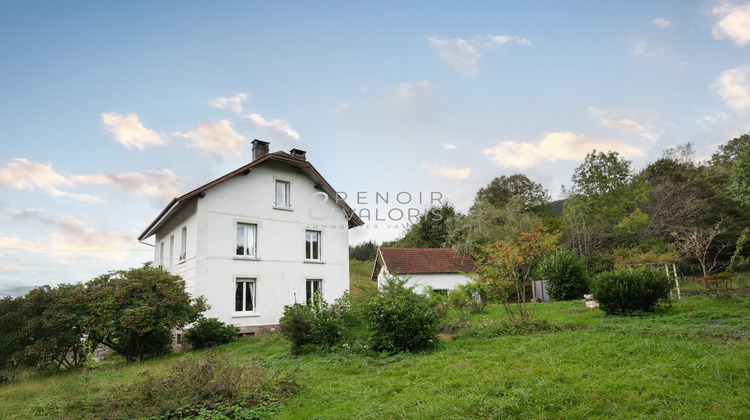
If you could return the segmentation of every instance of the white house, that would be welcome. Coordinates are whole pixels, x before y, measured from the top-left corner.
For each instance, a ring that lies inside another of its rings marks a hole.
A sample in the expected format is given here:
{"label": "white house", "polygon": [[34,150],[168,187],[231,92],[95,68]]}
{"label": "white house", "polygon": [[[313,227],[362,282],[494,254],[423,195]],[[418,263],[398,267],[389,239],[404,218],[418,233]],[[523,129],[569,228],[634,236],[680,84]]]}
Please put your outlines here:
{"label": "white house", "polygon": [[464,274],[474,271],[474,261],[471,256],[458,254],[454,249],[447,249],[433,248],[429,249],[409,248],[399,248],[379,247],[371,277],[371,281],[377,281],[379,287],[388,275],[408,277],[407,286],[414,286],[415,291],[420,292],[428,285],[437,291],[448,291],[454,289],[459,284],[464,284],[472,280]]}
{"label": "white house", "polygon": [[308,161],[303,150],[293,149],[288,153],[282,152],[268,153],[268,142],[253,140],[253,161],[180,197],[173,199],[139,237],[140,242],[154,236],[155,263],[184,278],[187,291],[194,296],[204,296],[211,307],[205,315],[240,327],[240,334],[257,334],[275,329],[286,305],[304,302],[319,290],[328,301],[339,298],[349,285],[348,244],[348,229],[364,224],[361,220]]}

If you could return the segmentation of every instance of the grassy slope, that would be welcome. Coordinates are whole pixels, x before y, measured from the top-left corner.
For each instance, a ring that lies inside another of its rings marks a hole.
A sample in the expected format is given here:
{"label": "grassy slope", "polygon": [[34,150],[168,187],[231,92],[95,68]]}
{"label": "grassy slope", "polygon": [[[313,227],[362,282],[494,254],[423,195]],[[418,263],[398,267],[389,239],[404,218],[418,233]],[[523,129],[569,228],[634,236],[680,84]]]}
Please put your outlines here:
{"label": "grassy slope", "polygon": [[[675,303],[671,311],[646,317],[606,317],[599,310],[587,311],[581,301],[537,304],[535,317],[566,327],[561,331],[534,335],[448,341],[429,353],[378,358],[341,352],[312,354],[293,359],[287,356],[288,345],[278,334],[244,339],[221,348],[227,356],[239,360],[258,356],[270,367],[279,371],[295,370],[303,391],[285,403],[277,418],[489,418],[522,417],[545,418],[592,417],[636,418],[750,418],[750,296],[730,301],[719,301],[703,296],[693,296]],[[60,408],[81,395],[103,393],[112,385],[127,383],[145,370],[164,371],[181,356],[177,355],[129,366],[118,364],[98,366],[87,374],[75,372],[0,386],[0,418],[28,418],[30,409],[54,419],[60,417]],[[499,318],[498,307],[492,307],[489,313],[475,316],[475,322]]]}

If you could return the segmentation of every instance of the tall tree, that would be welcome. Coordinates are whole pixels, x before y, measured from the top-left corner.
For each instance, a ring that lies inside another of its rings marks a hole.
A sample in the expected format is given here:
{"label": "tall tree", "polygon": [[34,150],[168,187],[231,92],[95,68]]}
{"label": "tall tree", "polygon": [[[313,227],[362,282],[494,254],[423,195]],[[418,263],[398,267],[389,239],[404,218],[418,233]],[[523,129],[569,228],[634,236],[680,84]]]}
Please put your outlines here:
{"label": "tall tree", "polygon": [[719,146],[717,151],[712,155],[711,162],[713,165],[728,164],[732,163],[742,152],[750,146],[750,134],[744,134],[727,142],[727,144],[721,145]]}
{"label": "tall tree", "polygon": [[457,216],[454,206],[449,203],[445,203],[440,206],[434,206],[427,209],[420,217],[417,223],[412,224],[402,238],[398,239],[393,246],[403,248],[441,248],[447,246],[448,232],[448,227],[451,219]]}
{"label": "tall tree", "polygon": [[518,196],[522,198],[524,209],[526,211],[533,211],[538,213],[546,209],[549,205],[551,199],[546,189],[539,183],[530,180],[526,175],[520,174],[515,174],[510,176],[502,176],[494,178],[487,186],[480,189],[476,195],[474,205],[483,202],[490,204],[496,207],[501,208],[509,204],[512,198]]}

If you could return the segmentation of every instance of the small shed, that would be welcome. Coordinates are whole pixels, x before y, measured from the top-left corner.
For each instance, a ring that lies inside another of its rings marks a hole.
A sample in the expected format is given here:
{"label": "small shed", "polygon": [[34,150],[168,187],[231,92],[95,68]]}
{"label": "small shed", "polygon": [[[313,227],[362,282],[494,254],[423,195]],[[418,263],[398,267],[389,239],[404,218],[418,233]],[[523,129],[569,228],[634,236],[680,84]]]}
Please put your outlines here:
{"label": "small shed", "polygon": [[388,275],[408,277],[408,286],[412,286],[420,293],[425,287],[430,286],[435,290],[445,292],[454,289],[456,285],[468,283],[471,279],[466,274],[474,271],[474,259],[469,255],[458,254],[455,249],[447,248],[399,248],[379,247],[371,277],[372,281],[377,282],[379,287]]}

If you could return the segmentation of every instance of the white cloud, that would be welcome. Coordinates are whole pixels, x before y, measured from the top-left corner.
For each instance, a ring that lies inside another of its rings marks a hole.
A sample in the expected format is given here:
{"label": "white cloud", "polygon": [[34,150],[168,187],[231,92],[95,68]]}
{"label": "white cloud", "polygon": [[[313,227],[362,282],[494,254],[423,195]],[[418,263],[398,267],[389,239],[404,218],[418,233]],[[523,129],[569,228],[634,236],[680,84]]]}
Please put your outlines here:
{"label": "white cloud", "polygon": [[478,73],[478,60],[482,55],[483,51],[499,45],[514,43],[525,45],[531,45],[530,41],[524,38],[518,36],[504,35],[478,35],[468,40],[460,38],[445,39],[437,36],[431,36],[427,37],[429,46],[437,50],[440,61],[454,70],[464,74],[472,75]]}
{"label": "white cloud", "polygon": [[712,33],[715,39],[729,39],[741,46],[750,43],[750,3],[747,3],[739,5],[722,1],[712,9],[714,16],[718,19],[713,28]]}
{"label": "white cloud", "polygon": [[724,71],[718,77],[712,86],[717,94],[721,97],[725,105],[730,108],[740,111],[750,109],[750,65],[748,65]]}
{"label": "white cloud", "polygon": [[291,123],[285,120],[274,119],[270,121],[268,121],[260,115],[256,113],[253,113],[246,116],[248,118],[259,127],[273,133],[281,134],[292,138],[295,140],[299,140],[300,134],[291,128]]}
{"label": "white cloud", "polygon": [[648,57],[659,56],[664,55],[665,51],[662,47],[657,48],[651,47],[647,40],[640,40],[636,41],[630,41],[631,49],[631,54],[635,56]]}
{"label": "white cloud", "polygon": [[32,162],[25,159],[20,158],[12,161],[4,167],[0,167],[0,186],[8,189],[17,190],[31,190],[38,188],[43,190],[53,196],[58,197],[66,197],[81,201],[92,202],[101,202],[101,199],[92,195],[72,193],[60,190],[58,187],[74,187],[73,181],[63,175],[56,172],[52,169],[51,164],[46,165]]}
{"label": "white cloud", "polygon": [[471,172],[471,168],[453,168],[442,165],[431,164],[424,162],[421,165],[422,168],[428,171],[430,174],[459,181],[461,181],[469,176]]}
{"label": "white cloud", "polygon": [[239,134],[234,130],[232,122],[225,120],[221,120],[214,122],[204,123],[198,126],[195,130],[185,133],[176,133],[176,135],[186,138],[190,140],[190,146],[207,152],[221,156],[240,156],[242,153],[242,148],[245,138]]}
{"label": "white cloud", "polygon": [[210,101],[210,105],[216,108],[223,109],[228,109],[235,112],[239,113],[243,111],[242,103],[248,100],[248,93],[238,93],[231,97],[221,97],[214,99]]}
{"label": "white cloud", "polygon": [[655,25],[661,28],[666,28],[670,26],[671,26],[671,21],[668,20],[664,18],[656,18],[651,22]]}
{"label": "white cloud", "polygon": [[442,148],[445,150],[457,150],[458,148],[458,146],[454,144],[447,142],[443,142],[442,144]]}
{"label": "white cloud", "polygon": [[16,263],[8,262],[4,262],[0,261],[0,272],[5,271],[25,271],[25,267],[22,266]]}
{"label": "white cloud", "polygon": [[599,150],[616,151],[626,157],[642,156],[643,152],[636,147],[622,142],[592,138],[583,135],[570,132],[548,133],[540,142],[532,143],[510,141],[498,142],[492,147],[484,149],[482,153],[498,166],[520,169],[533,167],[544,161],[569,160],[581,160],[590,152],[595,149]]}
{"label": "white cloud", "polygon": [[589,107],[588,110],[597,121],[600,126],[613,129],[628,134],[634,134],[652,142],[656,142],[659,138],[659,135],[651,129],[642,125],[638,122],[634,120],[612,112],[596,107]]}
{"label": "white cloud", "polygon": [[65,216],[60,218],[52,219],[53,223],[60,228],[62,232],[50,233],[49,238],[49,244],[48,253],[60,256],[62,252],[66,258],[98,258],[112,260],[122,260],[128,251],[138,247],[136,240],[131,235],[118,231],[99,231],[86,225],[83,221],[71,216]]}
{"label": "white cloud", "polygon": [[134,148],[142,150],[149,146],[160,145],[164,144],[163,139],[154,131],[143,126],[135,114],[122,115],[113,112],[101,113],[102,122],[106,125],[108,130],[113,136],[116,141],[128,148]]}
{"label": "white cloud", "polygon": [[71,177],[76,183],[89,184],[109,185],[120,190],[135,194],[141,194],[152,197],[161,198],[169,200],[179,195],[184,191],[184,187],[175,174],[170,169],[164,169],[160,171],[149,170],[142,173],[134,172],[119,174],[104,173],[91,175],[79,175]]}
{"label": "white cloud", "polygon": [[341,103],[333,107],[333,111],[338,112],[344,112],[348,110],[349,109],[349,105],[345,103]]}
{"label": "white cloud", "polygon": [[47,249],[41,244],[35,242],[17,238],[5,236],[0,233],[0,253],[7,251],[14,251],[43,252]]}

